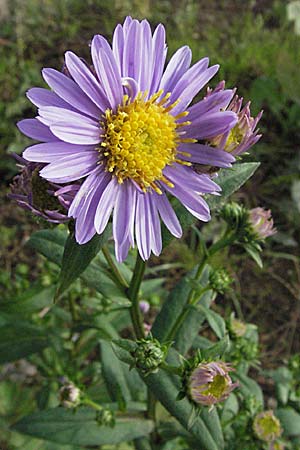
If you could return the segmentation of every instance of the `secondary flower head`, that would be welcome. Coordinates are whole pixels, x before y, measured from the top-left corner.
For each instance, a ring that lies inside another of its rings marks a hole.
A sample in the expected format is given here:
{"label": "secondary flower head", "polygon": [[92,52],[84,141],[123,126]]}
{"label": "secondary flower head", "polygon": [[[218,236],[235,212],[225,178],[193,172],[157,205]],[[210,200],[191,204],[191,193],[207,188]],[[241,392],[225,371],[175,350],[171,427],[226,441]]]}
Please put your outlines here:
{"label": "secondary flower head", "polygon": [[218,71],[218,65],[209,67],[209,58],[203,58],[191,67],[191,50],[186,46],[179,49],[172,57],[164,70],[167,51],[164,26],[159,25],[152,34],[149,23],[145,20],[141,22],[127,17],[123,25],[119,25],[115,28],[111,47],[105,38],[99,35],[94,36],[91,45],[92,67],[88,65],[72,52],[66,52],[64,73],[51,69],[43,69],[43,77],[52,90],[37,88],[30,89],[27,96],[39,108],[37,118],[23,121],[19,124],[21,132],[43,142],[25,149],[24,158],[30,161],[46,164],[39,173],[42,177],[53,183],[71,184],[80,180],[81,185],[68,211],[68,216],[76,219],[75,234],[78,243],[83,244],[89,241],[95,233],[102,234],[112,214],[113,230],[117,260],[124,261],[131,246],[137,245],[141,257],[145,260],[149,258],[151,251],[156,255],[160,254],[162,246],[160,218],[175,237],[180,237],[182,233],[181,226],[167,197],[170,193],[183,204],[189,212],[202,221],[210,220],[210,211],[202,195],[221,191],[208,175],[195,173],[193,163],[218,167],[229,167],[235,158],[222,149],[199,143],[229,131],[238,122],[235,111],[224,111],[233,95],[233,90],[221,90],[190,106],[193,99]]}
{"label": "secondary flower head", "polygon": [[[228,152],[232,153],[234,155],[239,155],[245,152],[256,143],[257,143],[261,136],[256,129],[256,127],[262,115],[262,110],[255,119],[251,116],[250,105],[249,101],[242,109],[243,99],[237,96],[236,94],[225,110],[237,113],[238,120],[235,126],[229,130],[209,140],[210,144],[223,149]],[[208,90],[208,96],[217,91],[218,92],[226,86],[221,82],[214,91]]]}
{"label": "secondary flower head", "polygon": [[238,383],[233,383],[228,373],[233,369],[227,364],[221,361],[217,362],[200,363],[191,373],[188,383],[189,394],[191,399],[196,403],[210,406],[223,401],[227,398],[234,388],[237,387]]}
{"label": "secondary flower head", "polygon": [[253,423],[253,427],[254,431],[259,439],[266,442],[272,442],[281,436],[282,430],[280,422],[278,418],[274,414],[272,410],[264,411],[258,414],[255,418]]}
{"label": "secondary flower head", "polygon": [[66,382],[61,388],[59,392],[60,402],[64,407],[69,408],[73,408],[79,405],[81,400],[81,392],[79,388],[75,386],[72,382]]}
{"label": "secondary flower head", "polygon": [[249,216],[250,222],[254,231],[260,239],[264,239],[275,234],[276,230],[273,225],[274,225],[270,210],[266,210],[260,207],[257,207],[249,211]]}
{"label": "secondary flower head", "polygon": [[17,155],[15,155],[20,167],[20,172],[13,180],[11,186],[11,193],[7,195],[24,209],[30,210],[33,214],[49,222],[56,223],[62,223],[69,220],[67,213],[68,207],[73,200],[77,189],[75,185],[67,188],[61,189],[61,187],[42,178],[39,174],[44,165],[39,163],[29,162]]}

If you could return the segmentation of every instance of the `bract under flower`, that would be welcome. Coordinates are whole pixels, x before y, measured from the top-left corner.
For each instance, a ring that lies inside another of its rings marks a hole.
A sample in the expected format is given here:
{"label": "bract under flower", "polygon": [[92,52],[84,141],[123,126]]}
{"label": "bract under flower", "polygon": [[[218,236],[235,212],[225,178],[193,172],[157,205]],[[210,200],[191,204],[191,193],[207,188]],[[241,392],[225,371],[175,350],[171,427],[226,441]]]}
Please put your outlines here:
{"label": "bract under flower", "polygon": [[231,90],[222,90],[190,107],[193,99],[218,71],[218,65],[210,67],[208,58],[204,58],[191,67],[191,50],[187,47],[180,48],[171,58],[164,70],[166,56],[165,29],[160,24],[152,34],[149,23],[145,20],[141,22],[127,17],[123,25],[118,25],[115,30],[111,47],[104,37],[96,34],[91,43],[92,68],[71,52],[66,52],[64,73],[51,69],[43,69],[43,77],[52,90],[37,88],[29,89],[28,98],[39,108],[37,118],[22,121],[21,131],[27,135],[43,142],[25,149],[24,158],[30,161],[45,164],[39,174],[50,182],[70,185],[80,182],[81,186],[70,206],[68,216],[76,219],[75,234],[78,243],[83,244],[89,241],[95,233],[102,234],[112,214],[114,235],[117,261],[124,261],[131,246],[137,245],[139,253],[144,260],[148,259],[152,251],[156,255],[160,254],[162,247],[160,218],[175,237],[180,237],[182,233],[181,226],[167,197],[170,193],[181,202],[191,214],[202,221],[210,220],[209,208],[202,194],[214,194],[221,190],[208,175],[195,173],[193,163],[218,167],[230,167],[235,157],[221,149],[198,143],[231,130],[237,122],[237,114],[232,111],[223,111],[233,94]]}

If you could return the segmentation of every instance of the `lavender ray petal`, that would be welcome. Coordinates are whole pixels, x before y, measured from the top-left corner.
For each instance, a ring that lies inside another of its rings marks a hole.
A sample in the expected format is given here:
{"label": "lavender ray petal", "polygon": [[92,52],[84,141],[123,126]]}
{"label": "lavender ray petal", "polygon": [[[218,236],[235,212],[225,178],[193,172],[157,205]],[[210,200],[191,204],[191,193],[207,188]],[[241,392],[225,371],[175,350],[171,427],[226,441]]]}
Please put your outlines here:
{"label": "lavender ray petal", "polygon": [[55,162],[60,158],[69,155],[76,155],[81,152],[89,152],[94,151],[93,146],[81,146],[67,143],[60,141],[54,141],[52,142],[42,143],[29,147],[24,151],[23,156],[26,160],[34,162],[46,163]]}
{"label": "lavender ray petal", "polygon": [[123,71],[123,62],[124,42],[124,35],[122,25],[118,24],[114,32],[112,42],[112,48],[115,59],[120,71],[121,75]]}
{"label": "lavender ray petal", "polygon": [[172,235],[178,238],[182,237],[182,229],[178,219],[172,207],[165,194],[160,195],[156,194],[152,194],[156,196],[155,197],[156,204],[161,218],[164,223]]}
{"label": "lavender ray petal", "polygon": [[[234,94],[234,90],[229,90],[229,89],[214,93],[206,97],[188,109],[189,114],[187,119],[192,122],[207,114],[218,112],[222,109],[226,109],[230,102]],[[181,120],[187,120],[185,118]]]}
{"label": "lavender ray petal", "polygon": [[185,131],[184,137],[191,137],[199,139],[206,139],[217,136],[224,133],[228,132],[237,122],[238,118],[234,112],[228,111],[219,112],[206,115],[196,120],[186,127],[182,127],[182,131]]}
{"label": "lavender ray petal", "polygon": [[109,103],[105,94],[102,88],[97,80],[93,74],[80,58],[78,58],[74,53],[70,52],[66,52],[65,57],[66,65],[71,75],[76,82],[80,87],[85,94],[89,97],[100,110],[102,112],[109,108]]}
{"label": "lavender ray petal", "polygon": [[231,165],[235,160],[234,156],[220,149],[201,144],[194,143],[192,144],[180,144],[179,151],[187,152],[192,156],[178,155],[179,158],[185,160],[195,163],[219,167],[231,167]]}
{"label": "lavender ray petal", "polygon": [[26,94],[28,98],[34,105],[38,107],[47,106],[55,106],[69,109],[76,110],[71,105],[61,98],[54,92],[44,88],[30,88]]}
{"label": "lavender ray petal", "polygon": [[26,119],[19,121],[17,124],[18,129],[24,134],[29,137],[36,140],[46,142],[53,141],[57,140],[57,139],[50,130],[49,128],[36,119]]}
{"label": "lavender ray petal", "polygon": [[131,244],[129,238],[128,237],[121,243],[123,244],[119,245],[116,240],[115,245],[115,252],[117,261],[121,263],[127,258],[128,253]]}
{"label": "lavender ray petal", "polygon": [[133,192],[133,187],[131,181],[125,180],[118,190],[116,198],[114,210],[113,215],[113,234],[115,242],[118,246],[122,246],[124,241],[128,238],[131,223],[134,210],[134,206],[133,203],[135,199]]}
{"label": "lavender ray petal", "polygon": [[50,128],[54,135],[60,139],[66,142],[79,145],[84,144],[88,145],[97,144],[101,141],[100,136],[101,131],[99,127],[95,125],[82,122],[83,123],[77,122],[72,123],[70,122],[60,122],[52,125]]}
{"label": "lavender ray petal", "polygon": [[173,166],[166,167],[163,172],[166,177],[175,185],[181,186],[183,190],[184,189],[188,189],[198,193],[206,194],[207,193],[217,192],[221,190],[220,186],[214,182],[207,176],[198,174],[190,168],[182,166],[178,164],[174,164]]}
{"label": "lavender ray petal", "polygon": [[56,123],[70,121],[70,123],[75,123],[75,122],[89,125],[98,126],[98,121],[76,112],[64,108],[52,106],[43,106],[45,107],[40,107],[38,111],[39,115],[38,119],[45,125],[50,126]]}
{"label": "lavender ray petal", "polygon": [[46,82],[55,92],[60,97],[72,106],[81,111],[95,118],[99,118],[101,114],[101,110],[91,101],[74,81],[68,77],[61,73],[53,69],[49,68],[47,69],[43,69],[42,73],[44,78]]}
{"label": "lavender ray petal", "polygon": [[[179,113],[186,109],[193,99],[208,81],[215,75],[219,68],[218,65],[213,66],[202,72],[200,66],[194,70],[194,67],[198,65],[196,64],[190,69],[189,69],[176,86],[170,98],[171,102],[176,100],[180,98],[180,102],[172,109],[172,115],[176,116]],[[197,70],[199,72],[197,75]]]}
{"label": "lavender ray petal", "polygon": [[93,151],[91,152],[87,151],[76,154],[68,155],[61,158],[57,162],[52,162],[45,167],[40,171],[40,175],[50,181],[58,183],[67,183],[76,180],[80,179],[92,172],[97,166],[98,158],[97,152]]}
{"label": "lavender ray petal", "polygon": [[95,217],[97,208],[99,204],[102,195],[108,183],[110,178],[107,173],[101,173],[102,176],[98,176],[96,180],[97,184],[93,186],[88,192],[77,215],[75,230],[76,228],[76,239],[78,243],[83,244],[87,242],[92,238],[96,231],[94,224]]}
{"label": "lavender ray petal", "polygon": [[165,93],[172,92],[174,88],[178,82],[188,69],[191,63],[192,55],[190,48],[185,46],[176,51],[176,52],[171,58],[161,79],[159,89],[163,89]]}
{"label": "lavender ray petal", "polygon": [[141,38],[140,42],[141,52],[140,50],[139,69],[138,83],[142,92],[148,91],[151,95],[151,92],[149,92],[151,83],[152,54],[152,40],[151,29],[147,20],[143,20],[140,25],[140,34]]}
{"label": "lavender ray petal", "polygon": [[113,177],[108,184],[105,189],[100,199],[96,212],[95,216],[94,225],[96,230],[100,235],[104,231],[106,227],[116,200],[117,193],[120,186],[116,178],[117,177]]}
{"label": "lavender ray petal", "polygon": [[200,195],[194,192],[188,191],[178,184],[171,188],[166,185],[165,188],[167,190],[174,196],[179,199],[182,204],[198,219],[205,222],[210,220],[210,213],[209,208],[207,204]]}
{"label": "lavender ray petal", "polygon": [[99,184],[101,184],[105,174],[107,175],[107,180],[106,185],[111,177],[103,170],[102,166],[98,166],[95,170],[90,173],[80,187],[71,204],[68,212],[68,216],[76,218],[80,213],[80,212],[85,200],[91,190],[92,191]]}
{"label": "lavender ray petal", "polygon": [[160,84],[163,72],[165,62],[167,53],[166,41],[165,28],[160,23],[157,27],[153,35],[152,44],[152,53],[151,57],[152,63],[152,79],[149,94],[150,92],[150,96],[157,92]]}
{"label": "lavender ray petal", "polygon": [[97,64],[95,67],[100,82],[106,94],[109,103],[112,110],[116,110],[118,105],[122,104],[123,96],[123,92],[122,83],[118,68],[116,63],[111,49],[109,49],[109,53],[106,49],[100,48],[98,51],[98,59]]}
{"label": "lavender ray petal", "polygon": [[135,222],[135,229],[136,241],[139,253],[142,259],[145,260],[149,259],[151,251],[151,238],[150,219],[151,221],[148,199],[148,194],[138,194],[137,197],[136,211]]}
{"label": "lavender ray petal", "polygon": [[157,256],[159,256],[162,250],[161,224],[160,223],[157,206],[155,201],[156,200],[152,198],[154,197],[149,195],[149,203],[151,222],[150,220],[151,232],[151,246],[153,253]]}
{"label": "lavender ray petal", "polygon": [[133,19],[128,28],[128,32],[125,36],[124,48],[123,63],[123,69],[122,76],[134,78],[139,84],[139,75],[140,67],[137,61],[140,61],[142,49],[141,46],[141,30],[139,22]]}

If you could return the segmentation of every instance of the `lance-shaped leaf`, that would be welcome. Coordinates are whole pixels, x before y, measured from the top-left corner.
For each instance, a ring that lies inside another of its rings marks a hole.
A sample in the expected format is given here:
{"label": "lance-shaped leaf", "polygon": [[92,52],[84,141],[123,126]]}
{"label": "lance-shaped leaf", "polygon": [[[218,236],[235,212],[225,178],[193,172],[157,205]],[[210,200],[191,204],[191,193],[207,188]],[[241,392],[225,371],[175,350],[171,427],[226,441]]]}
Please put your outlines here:
{"label": "lance-shaped leaf", "polygon": [[70,234],[67,239],[64,249],[58,287],[56,295],[58,297],[83,273],[93,259],[101,249],[108,239],[111,234],[111,228],[107,227],[105,231],[101,235],[97,234],[88,242],[85,244],[81,245],[77,243],[74,235]]}
{"label": "lance-shaped leaf", "polygon": [[[28,245],[59,266],[61,266],[62,262],[65,244],[68,236],[67,232],[56,229],[54,230],[41,230],[32,234],[27,244]],[[90,287],[94,289],[105,297],[108,297],[119,302],[122,302],[126,305],[128,305],[128,299],[121,290],[101,268],[97,259],[98,255],[89,265],[80,276],[86,283]]]}
{"label": "lance-shaped leaf", "polygon": [[13,361],[23,358],[31,354],[39,352],[50,345],[51,341],[48,334],[47,334],[41,329],[26,322],[21,322],[17,319],[15,322],[11,322],[6,324],[0,328],[0,334],[1,338],[0,345],[0,362],[1,364],[6,362]]}
{"label": "lance-shaped leaf", "polygon": [[126,409],[126,403],[131,400],[131,396],[129,388],[128,388],[125,376],[125,370],[128,371],[128,367],[122,362],[118,359],[110,343],[103,340],[100,342],[101,354],[102,370],[104,378],[106,383],[107,389],[113,401],[117,401],[120,406],[124,409]]}
{"label": "lance-shaped leaf", "polygon": [[252,162],[248,163],[239,163],[235,164],[231,169],[221,169],[218,173],[218,177],[213,180],[222,188],[221,196],[214,196],[210,195],[206,199],[211,209],[215,209],[221,206],[227,198],[240,188],[249,178],[253,175],[260,165],[260,162]]}
{"label": "lance-shaped leaf", "polygon": [[114,445],[149,435],[153,429],[153,421],[127,417],[116,419],[116,423],[113,428],[105,426],[99,425],[95,419],[95,411],[88,408],[81,408],[76,411],[74,411],[59,407],[38,412],[25,417],[13,426],[13,430],[42,439],[51,441],[62,444],[67,444],[85,446]]}

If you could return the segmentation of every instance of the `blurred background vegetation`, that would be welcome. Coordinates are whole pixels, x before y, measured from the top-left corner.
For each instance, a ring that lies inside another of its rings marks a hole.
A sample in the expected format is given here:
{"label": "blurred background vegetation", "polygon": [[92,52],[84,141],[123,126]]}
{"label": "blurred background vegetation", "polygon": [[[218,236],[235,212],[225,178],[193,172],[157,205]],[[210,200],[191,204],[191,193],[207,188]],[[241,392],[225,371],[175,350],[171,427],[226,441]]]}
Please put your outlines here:
{"label": "blurred background vegetation", "polygon": [[[264,257],[264,270],[258,269],[253,262],[238,254],[232,254],[228,264],[226,255],[219,265],[226,265],[235,280],[235,293],[220,300],[218,306],[226,311],[234,307],[238,315],[258,325],[261,338],[261,352],[264,368],[274,368],[300,351],[300,268],[299,264],[300,212],[300,87],[299,66],[300,62],[299,3],[280,0],[110,0],[0,0],[0,184],[0,254],[1,258],[0,289],[6,301],[29,289],[35,280],[40,279],[43,286],[49,286],[56,275],[56,269],[32,253],[25,244],[32,231],[42,227],[30,215],[20,210],[6,198],[10,182],[17,170],[11,152],[19,153],[31,142],[19,133],[15,125],[20,118],[35,116],[34,110],[24,95],[31,86],[44,86],[40,73],[42,67],[62,68],[64,51],[71,49],[89,60],[89,43],[92,36],[98,32],[110,39],[115,25],[129,15],[139,18],[147,18],[153,26],[161,22],[166,26],[169,51],[169,56],[180,46],[187,44],[192,48],[194,62],[204,56],[209,56],[212,64],[218,63],[221,67],[218,77],[214,82],[225,79],[228,87],[237,86],[239,95],[252,100],[252,111],[254,115],[264,108],[264,114],[259,126],[264,136],[245,159],[262,161],[261,168],[236,198],[250,207],[263,206],[272,210],[278,232],[268,244]],[[184,271],[192,266],[196,257],[193,245],[193,236],[188,235],[185,240],[173,242],[159,262],[176,261]],[[215,225],[213,221],[206,233],[213,233]]]}

